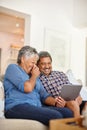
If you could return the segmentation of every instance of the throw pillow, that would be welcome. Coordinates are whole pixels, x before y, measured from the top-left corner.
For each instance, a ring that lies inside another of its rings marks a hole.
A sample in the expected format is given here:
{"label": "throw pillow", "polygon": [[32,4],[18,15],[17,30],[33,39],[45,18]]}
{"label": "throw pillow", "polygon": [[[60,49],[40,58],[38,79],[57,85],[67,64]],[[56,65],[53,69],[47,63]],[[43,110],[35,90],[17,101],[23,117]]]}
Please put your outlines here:
{"label": "throw pillow", "polygon": [[66,74],[69,80],[72,84],[76,84],[77,85],[81,84],[81,81],[77,80],[72,72],[72,70],[70,69],[68,70],[67,70]]}
{"label": "throw pillow", "polygon": [[[81,80],[76,80],[76,79],[73,73],[72,74],[72,70],[69,69],[66,73],[66,74],[68,78],[71,83],[76,85],[77,83],[77,85],[82,84]],[[82,96],[83,101],[87,101],[87,88],[86,87],[82,87],[81,91],[80,92],[81,98]]]}

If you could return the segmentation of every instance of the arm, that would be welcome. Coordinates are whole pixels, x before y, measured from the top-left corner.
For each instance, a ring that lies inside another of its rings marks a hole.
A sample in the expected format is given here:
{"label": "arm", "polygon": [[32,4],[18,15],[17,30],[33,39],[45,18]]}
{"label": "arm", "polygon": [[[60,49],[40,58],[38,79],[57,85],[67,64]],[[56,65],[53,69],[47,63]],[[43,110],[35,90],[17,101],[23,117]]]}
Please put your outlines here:
{"label": "arm", "polygon": [[45,101],[45,104],[50,105],[57,107],[64,107],[66,105],[66,101],[65,101],[60,97],[54,98],[50,96],[51,97],[47,97]]}
{"label": "arm", "polygon": [[66,102],[62,97],[58,96],[56,99],[57,105],[59,107],[65,107],[66,103]]}
{"label": "arm", "polygon": [[36,80],[40,73],[39,68],[35,65],[32,70],[31,72],[31,76],[29,80],[27,80],[24,84],[24,90],[26,93],[30,92],[34,89],[36,82]]}
{"label": "arm", "polygon": [[[26,92],[26,93],[30,92],[34,89],[35,85],[35,83],[36,79],[40,72],[39,71],[38,67],[33,66],[35,67],[33,68],[31,73],[31,77],[30,80],[28,74],[25,73],[25,71],[21,71],[23,70],[19,68],[21,67],[15,64],[10,64],[12,65],[9,65],[7,69],[5,75],[5,80],[6,78],[5,83],[5,84],[8,83],[6,81],[8,80],[10,83],[14,85],[14,87],[16,87],[19,91]],[[6,87],[6,90],[7,88],[8,90],[7,85],[5,85]]]}
{"label": "arm", "polygon": [[56,104],[56,99],[51,96],[52,95],[47,92],[42,84],[42,83],[38,77],[38,83],[40,84],[38,84],[40,91],[39,89],[40,98],[43,104],[45,104],[51,106],[55,106]]}
{"label": "arm", "polygon": [[56,106],[56,99],[50,96],[46,98],[44,102],[46,105]]}
{"label": "arm", "polygon": [[[71,109],[74,115],[74,117],[79,117],[80,115],[80,108],[77,101],[74,100],[70,101],[66,101],[64,100],[60,97],[55,98],[55,100],[54,100],[49,97],[45,102],[46,104],[58,107],[66,107],[70,109],[70,111]],[[54,102],[55,102],[55,103],[54,104]]]}
{"label": "arm", "polygon": [[[78,106],[82,103],[82,99],[81,96],[78,96],[75,100],[67,101],[66,101],[61,97],[60,96],[56,98],[57,102],[57,105],[60,107],[70,106],[68,105],[72,103],[71,102],[78,105]],[[72,106],[71,104],[70,108]]]}

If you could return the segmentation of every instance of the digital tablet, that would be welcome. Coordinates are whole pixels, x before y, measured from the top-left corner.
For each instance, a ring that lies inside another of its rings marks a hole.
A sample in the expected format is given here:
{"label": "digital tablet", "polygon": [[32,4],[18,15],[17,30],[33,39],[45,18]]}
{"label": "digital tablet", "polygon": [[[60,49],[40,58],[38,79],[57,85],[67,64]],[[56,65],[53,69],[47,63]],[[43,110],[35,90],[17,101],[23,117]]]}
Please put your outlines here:
{"label": "digital tablet", "polygon": [[78,85],[66,84],[65,86],[64,84],[61,90],[60,95],[63,99],[67,101],[76,99],[80,93],[82,86],[83,85]]}

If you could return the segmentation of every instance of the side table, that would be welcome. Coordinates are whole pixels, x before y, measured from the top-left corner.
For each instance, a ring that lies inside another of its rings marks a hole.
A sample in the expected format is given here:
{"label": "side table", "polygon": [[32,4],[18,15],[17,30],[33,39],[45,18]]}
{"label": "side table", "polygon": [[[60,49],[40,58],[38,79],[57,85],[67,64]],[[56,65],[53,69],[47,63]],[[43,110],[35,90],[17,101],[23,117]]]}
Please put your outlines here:
{"label": "side table", "polygon": [[50,120],[50,130],[64,130],[62,129],[67,130],[87,130],[87,128],[83,127],[82,126],[82,121],[83,117],[79,117],[81,118],[70,118],[62,119],[58,119]]}

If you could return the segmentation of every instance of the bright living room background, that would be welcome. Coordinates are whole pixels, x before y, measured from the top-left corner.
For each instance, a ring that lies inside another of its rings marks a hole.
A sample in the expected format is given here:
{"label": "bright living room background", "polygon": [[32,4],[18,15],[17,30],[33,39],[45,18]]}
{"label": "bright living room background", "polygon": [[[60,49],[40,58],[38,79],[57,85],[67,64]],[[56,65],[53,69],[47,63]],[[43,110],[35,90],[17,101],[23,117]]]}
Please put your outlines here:
{"label": "bright living room background", "polygon": [[[79,79],[81,79],[83,84],[86,85],[86,78],[87,80],[86,71],[87,65],[86,60],[86,56],[87,50],[86,46],[87,42],[87,20],[86,16],[87,8],[87,0],[31,0],[33,1],[27,0],[7,0],[9,1],[4,0],[0,0],[0,6],[17,11],[24,13],[31,16],[31,18],[30,31],[28,27],[27,30],[25,34],[24,45],[30,45],[36,48],[38,51],[45,50],[45,49],[50,51],[49,48],[45,48],[47,47],[46,36],[49,34],[46,34],[46,30],[50,30],[54,32],[56,31],[60,37],[56,37],[55,40],[59,41],[59,39],[62,35],[62,39],[66,34],[67,36],[66,42],[68,40],[70,47],[67,51],[68,51],[68,57],[69,57],[67,61],[68,66],[65,69],[64,67],[64,71],[67,71],[67,69],[71,69],[75,76],[76,77]],[[57,68],[58,66],[55,68],[55,64],[53,64],[54,69],[58,69]],[[51,55],[54,55],[53,52],[54,51],[51,51]],[[59,64],[60,60],[59,58],[58,60],[58,64]],[[63,39],[63,43],[64,41],[65,43],[65,39]],[[2,43],[0,43],[0,46],[2,46]],[[55,57],[53,57],[53,58],[55,62]],[[49,44],[51,43],[53,42],[49,42]],[[3,59],[5,60],[5,56]],[[53,50],[55,49],[54,47]]]}

